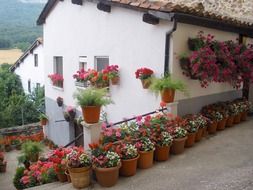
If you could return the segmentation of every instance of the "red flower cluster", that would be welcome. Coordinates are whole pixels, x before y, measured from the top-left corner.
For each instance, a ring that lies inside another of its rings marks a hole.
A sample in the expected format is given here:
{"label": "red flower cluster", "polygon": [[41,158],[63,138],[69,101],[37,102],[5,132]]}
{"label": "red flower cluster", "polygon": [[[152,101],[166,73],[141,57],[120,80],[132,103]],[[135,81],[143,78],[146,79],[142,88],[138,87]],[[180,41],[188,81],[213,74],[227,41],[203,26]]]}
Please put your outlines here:
{"label": "red flower cluster", "polygon": [[57,73],[53,73],[55,74],[48,75],[48,76],[51,80],[53,84],[54,85],[55,85],[59,82],[63,82],[64,80],[62,75]]}
{"label": "red flower cluster", "polygon": [[137,69],[137,72],[136,70],[135,75],[137,79],[142,79],[140,80],[145,79],[146,79],[150,77],[151,77],[151,76],[154,72],[154,71],[148,68],[139,68],[141,69]]}

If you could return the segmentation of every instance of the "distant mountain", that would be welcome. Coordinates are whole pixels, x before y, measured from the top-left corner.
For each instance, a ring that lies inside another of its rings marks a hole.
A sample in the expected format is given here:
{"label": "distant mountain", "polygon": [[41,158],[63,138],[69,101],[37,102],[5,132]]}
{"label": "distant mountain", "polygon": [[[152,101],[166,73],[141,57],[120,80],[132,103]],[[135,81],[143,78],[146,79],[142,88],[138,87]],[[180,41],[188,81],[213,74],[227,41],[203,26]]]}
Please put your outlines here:
{"label": "distant mountain", "polygon": [[46,0],[0,0],[0,48],[10,48],[17,47],[23,49],[27,48],[36,38],[42,36],[42,27],[36,26],[36,21],[46,2]]}

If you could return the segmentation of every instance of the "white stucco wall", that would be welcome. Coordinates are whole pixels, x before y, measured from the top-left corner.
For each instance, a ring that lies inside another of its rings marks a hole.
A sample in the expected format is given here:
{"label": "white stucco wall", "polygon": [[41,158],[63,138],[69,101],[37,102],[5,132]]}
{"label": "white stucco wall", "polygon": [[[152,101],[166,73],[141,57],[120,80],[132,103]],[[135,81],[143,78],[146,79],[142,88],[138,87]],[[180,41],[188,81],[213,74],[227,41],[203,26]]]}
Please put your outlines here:
{"label": "white stucco wall", "polygon": [[[44,59],[43,50],[43,46],[42,44],[33,50],[33,52],[28,55],[19,66],[15,69],[15,73],[20,76],[24,90],[26,93],[30,93],[28,91],[28,80],[32,81],[31,82],[31,90],[32,90],[36,87],[36,83],[40,83],[40,86],[44,86]],[[35,67],[34,64],[34,54],[38,54],[38,67]]]}
{"label": "white stucco wall", "polygon": [[204,35],[210,34],[214,35],[217,40],[221,41],[232,40],[236,40],[239,36],[238,34],[220,31],[218,30],[202,27],[185,24],[179,23],[176,32],[173,33],[173,66],[172,70],[174,78],[180,79],[187,85],[190,96],[191,97],[186,97],[181,94],[176,94],[176,99],[184,99],[202,96],[216,94],[230,91],[234,91],[236,89],[233,89],[231,85],[226,83],[212,83],[206,88],[201,88],[200,84],[198,80],[192,80],[182,74],[182,70],[179,63],[179,58],[178,60],[179,55],[185,52],[188,53],[190,52],[188,48],[187,42],[189,37],[195,37],[198,33],[200,31],[204,31]]}

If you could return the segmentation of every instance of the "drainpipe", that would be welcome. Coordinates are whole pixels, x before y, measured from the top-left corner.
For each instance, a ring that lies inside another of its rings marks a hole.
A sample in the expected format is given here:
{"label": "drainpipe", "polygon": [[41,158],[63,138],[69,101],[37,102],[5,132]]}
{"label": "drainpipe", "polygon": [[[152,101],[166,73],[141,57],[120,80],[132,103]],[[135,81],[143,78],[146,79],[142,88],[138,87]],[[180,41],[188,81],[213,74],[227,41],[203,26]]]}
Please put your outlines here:
{"label": "drainpipe", "polygon": [[173,20],[173,28],[167,32],[166,33],[165,48],[165,54],[164,69],[164,74],[169,74],[170,72],[169,65],[170,67],[170,42],[171,36],[174,31],[176,31],[177,27],[177,21],[174,19],[171,19],[171,21]]}

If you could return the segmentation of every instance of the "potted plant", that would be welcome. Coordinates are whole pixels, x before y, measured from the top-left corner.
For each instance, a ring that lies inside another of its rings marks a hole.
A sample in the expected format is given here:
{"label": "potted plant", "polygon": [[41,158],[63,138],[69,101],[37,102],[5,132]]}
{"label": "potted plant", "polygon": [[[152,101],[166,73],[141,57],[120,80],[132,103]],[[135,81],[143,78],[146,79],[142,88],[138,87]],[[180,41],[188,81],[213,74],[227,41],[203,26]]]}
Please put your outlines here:
{"label": "potted plant", "polygon": [[96,123],[99,121],[101,106],[105,106],[113,102],[111,100],[109,97],[106,97],[107,91],[105,88],[101,89],[92,88],[88,88],[85,90],[78,90],[78,92],[74,94],[74,96],[77,100],[78,104],[81,106],[84,120],[87,123]]}
{"label": "potted plant", "polygon": [[208,119],[202,115],[201,114],[197,114],[199,115],[196,115],[195,120],[197,123],[198,127],[198,131],[196,135],[195,142],[197,142],[201,141],[202,137],[206,135],[204,133],[208,132],[206,131],[207,129]]}
{"label": "potted plant", "polygon": [[228,106],[228,112],[229,116],[226,123],[226,127],[232,127],[234,125],[234,121],[235,115],[236,115],[240,112],[237,111],[239,111],[237,105],[232,102],[227,102]]}
{"label": "potted plant", "polygon": [[55,74],[51,74],[47,76],[50,78],[53,85],[61,88],[63,87],[63,82],[64,80],[62,75],[57,73],[53,73]]}
{"label": "potted plant", "polygon": [[155,146],[148,137],[144,136],[143,136],[139,138],[135,144],[136,148],[137,148],[140,155],[139,159],[137,164],[138,168],[142,169],[146,169],[152,167],[153,165],[153,161]]}
{"label": "potted plant", "polygon": [[185,121],[183,127],[183,128],[187,130],[187,141],[186,139],[185,147],[187,147],[188,148],[193,146],[195,142],[196,135],[198,130],[198,124],[195,119],[191,116],[190,116],[187,118],[186,116]]}
{"label": "potted plant", "polygon": [[7,163],[8,162],[4,160],[4,153],[2,152],[0,152],[0,173],[2,173],[6,172]]}
{"label": "potted plant", "polygon": [[74,108],[70,106],[68,106],[66,110],[66,111],[63,112],[64,117],[67,122],[73,121],[75,118],[76,112],[75,108]]}
{"label": "potted plant", "polygon": [[74,187],[79,189],[81,188],[88,187],[90,184],[90,178],[91,162],[90,155],[89,155],[81,148],[75,147],[74,146],[69,154],[67,154],[68,169],[71,180]]}
{"label": "potted plant", "polygon": [[22,146],[21,141],[21,140],[17,138],[16,138],[12,140],[11,143],[14,147],[16,150],[21,150],[21,144]]}
{"label": "potted plant", "polygon": [[40,117],[40,122],[41,126],[43,126],[47,125],[48,119],[47,115],[46,115],[43,113],[41,113],[39,119]]}
{"label": "potted plant", "polygon": [[4,140],[4,146],[5,152],[10,152],[12,149],[10,140],[7,136]]}
{"label": "potted plant", "polygon": [[180,81],[178,80],[174,80],[168,75],[163,76],[165,77],[159,78],[154,78],[152,79],[152,83],[150,87],[150,89],[156,93],[157,95],[160,91],[162,101],[166,103],[170,103],[174,101],[175,91],[176,90],[182,91],[182,92],[186,93],[186,88],[184,84]]}
{"label": "potted plant", "polygon": [[31,164],[27,156],[23,154],[17,157],[18,161],[19,164],[23,164],[26,169],[29,170],[29,168]]}
{"label": "potted plant", "polygon": [[148,89],[151,83],[151,76],[153,75],[154,71],[148,68],[144,67],[144,68],[137,69],[137,71],[135,73],[136,79],[140,79],[142,83],[142,85],[144,89]]}
{"label": "potted plant", "polygon": [[173,138],[173,140],[172,145],[170,150],[172,154],[180,154],[184,152],[185,143],[187,139],[187,131],[184,129],[180,127],[174,127],[176,128],[171,128],[170,130],[172,134]]}
{"label": "potted plant", "polygon": [[63,98],[61,97],[57,97],[56,101],[58,106],[61,107],[63,106]]}
{"label": "potted plant", "polygon": [[26,142],[22,144],[22,146],[21,151],[23,155],[25,155],[28,160],[32,162],[37,162],[39,157],[39,153],[43,151],[42,146],[42,144],[38,142],[26,141]]}
{"label": "potted plant", "polygon": [[121,163],[122,165],[119,171],[119,175],[127,177],[132,176],[136,174],[137,165],[137,161],[139,157],[138,151],[136,147],[134,145],[127,143],[125,143],[123,142],[118,144],[116,150],[118,150],[117,152],[119,155],[121,159]]}
{"label": "potted plant", "polygon": [[109,65],[111,66],[107,66],[105,70],[109,71],[108,72],[108,77],[111,82],[112,85],[117,85],[119,82],[119,66],[117,65]]}
{"label": "potted plant", "polygon": [[171,146],[173,139],[171,135],[168,132],[164,131],[159,134],[160,135],[156,138],[155,151],[155,155],[154,157],[156,161],[165,161],[169,159],[170,146]]}
{"label": "potted plant", "polygon": [[92,165],[96,175],[97,180],[100,185],[104,187],[110,187],[116,184],[118,180],[119,174],[119,170],[121,166],[120,157],[117,153],[112,150],[112,143],[102,146],[95,144],[90,145],[92,156]]}
{"label": "potted plant", "polygon": [[89,72],[84,70],[85,69],[80,69],[80,70],[76,72],[73,76],[73,77],[76,81],[75,82],[76,86],[85,87],[87,87],[88,84],[87,83],[89,79]]}

